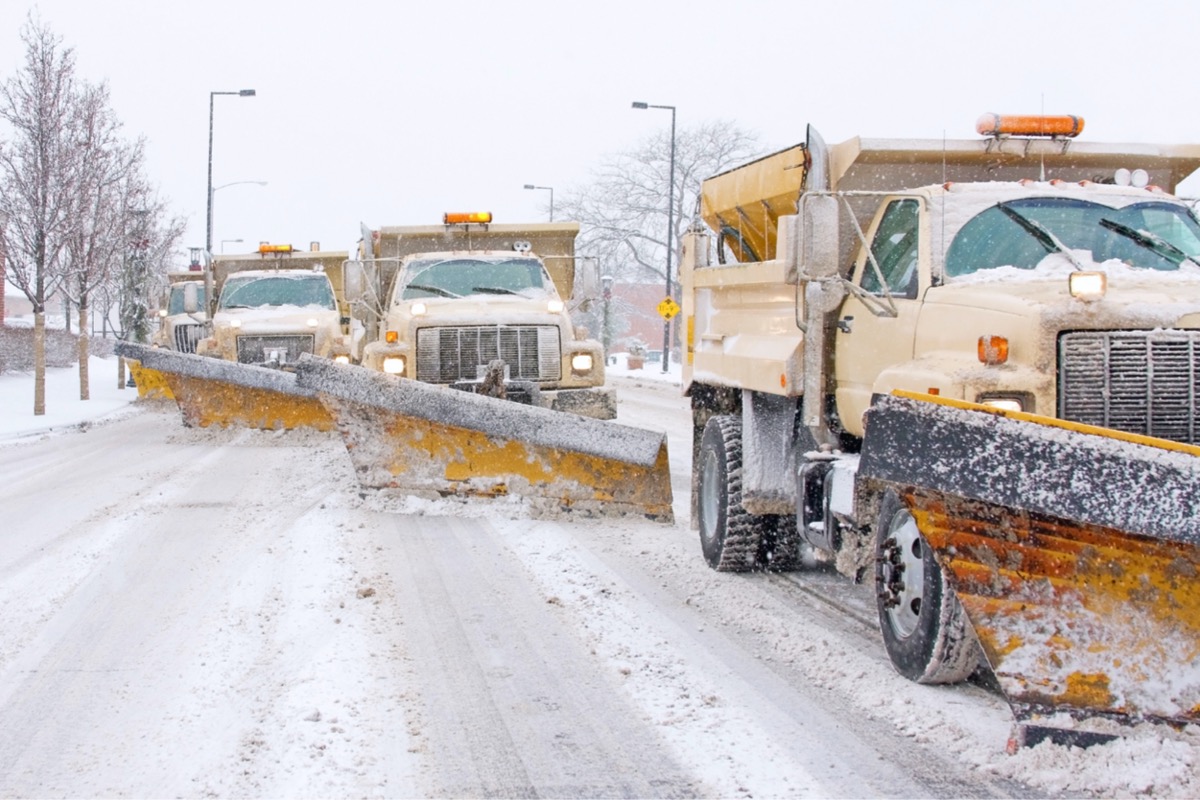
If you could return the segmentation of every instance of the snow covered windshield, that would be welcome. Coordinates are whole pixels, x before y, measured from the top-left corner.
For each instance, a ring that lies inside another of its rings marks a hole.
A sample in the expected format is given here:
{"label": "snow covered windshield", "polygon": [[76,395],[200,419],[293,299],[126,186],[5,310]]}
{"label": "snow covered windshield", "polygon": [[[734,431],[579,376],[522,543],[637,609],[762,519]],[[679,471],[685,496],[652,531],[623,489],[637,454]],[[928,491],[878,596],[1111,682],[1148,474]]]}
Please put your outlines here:
{"label": "snow covered windshield", "polygon": [[1116,208],[1085,200],[1068,198],[1023,198],[996,204],[979,213],[962,227],[947,252],[945,270],[948,277],[964,276],[981,270],[1008,266],[1032,271],[1050,253],[1065,249],[1090,251],[1096,264],[1115,258],[1132,267],[1159,270],[1177,270],[1184,263],[1200,266],[1200,225],[1187,208],[1176,203],[1158,201],[1133,204]]}
{"label": "snow covered windshield", "polygon": [[219,309],[250,308],[268,306],[291,306],[308,307],[313,306],[331,310],[336,309],[335,300],[330,282],[322,272],[299,275],[252,275],[232,276],[228,278],[220,295]]}
{"label": "snow covered windshield", "polygon": [[545,293],[550,282],[541,262],[533,258],[482,258],[463,257],[446,259],[410,261],[400,278],[398,299],[412,299],[434,297],[461,297],[484,294],[507,295],[534,297]]}

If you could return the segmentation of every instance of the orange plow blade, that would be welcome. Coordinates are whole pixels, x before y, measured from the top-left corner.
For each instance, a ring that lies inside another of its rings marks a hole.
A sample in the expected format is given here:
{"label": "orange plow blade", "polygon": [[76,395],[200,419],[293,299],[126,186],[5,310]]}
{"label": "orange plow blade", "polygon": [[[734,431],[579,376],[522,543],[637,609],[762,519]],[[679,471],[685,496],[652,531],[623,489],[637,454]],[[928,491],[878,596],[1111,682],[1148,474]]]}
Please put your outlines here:
{"label": "orange plow blade", "polygon": [[860,503],[889,487],[903,499],[942,566],[974,628],[989,663],[1018,720],[1040,720],[1064,713],[1076,719],[1103,717],[1125,722],[1147,720],[1187,723],[1200,720],[1200,506],[1200,448],[1051,419],[915,397],[887,397],[868,413],[867,435],[858,474]]}

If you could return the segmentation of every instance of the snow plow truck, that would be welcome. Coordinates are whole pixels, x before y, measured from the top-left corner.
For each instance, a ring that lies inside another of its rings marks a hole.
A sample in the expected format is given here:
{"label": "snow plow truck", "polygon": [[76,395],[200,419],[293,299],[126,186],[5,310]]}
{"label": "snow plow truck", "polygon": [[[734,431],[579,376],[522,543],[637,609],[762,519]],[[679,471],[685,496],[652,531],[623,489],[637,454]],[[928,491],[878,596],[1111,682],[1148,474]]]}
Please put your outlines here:
{"label": "snow plow truck", "polygon": [[[515,401],[607,420],[617,416],[614,390],[605,386],[603,346],[573,324],[567,303],[589,299],[583,281],[578,287],[574,245],[579,223],[493,224],[491,213],[446,214],[442,225],[385,227],[362,232],[363,261],[348,263],[348,297],[363,317],[369,336],[360,360],[363,366],[388,373],[476,392],[489,392]],[[594,277],[589,284],[594,293],[598,281]]]}
{"label": "snow plow truck", "polygon": [[1100,719],[1195,722],[1200,715],[1200,521],[1200,418],[1200,227],[1191,207],[1171,193],[1200,166],[1200,146],[1090,144],[1077,139],[1082,118],[984,116],[972,141],[854,139],[829,147],[810,126],[806,142],[705,180],[698,223],[684,236],[680,277],[685,344],[684,391],[691,398],[694,455],[692,514],[704,558],[716,571],[793,570],[814,553],[856,581],[873,582],[883,644],[896,670],[916,682],[945,684],[964,680],[982,664],[991,669],[1016,716],[1015,739],[1103,729]]}
{"label": "snow plow truck", "polygon": [[[363,487],[425,495],[523,496],[539,509],[601,515],[637,515],[664,522],[674,519],[665,435],[607,423],[616,413],[615,395],[605,385],[602,346],[572,325],[566,306],[575,283],[574,241],[578,223],[495,227],[477,217],[459,223],[448,215],[445,226],[364,229],[362,259],[345,262],[345,299],[364,324],[366,335],[350,352],[361,367],[305,353],[295,361],[285,352],[287,369],[265,370],[258,364],[224,362],[124,345],[126,354],[165,376],[189,425],[229,424],[271,429],[304,426],[339,430]],[[217,310],[218,343],[226,326]]]}

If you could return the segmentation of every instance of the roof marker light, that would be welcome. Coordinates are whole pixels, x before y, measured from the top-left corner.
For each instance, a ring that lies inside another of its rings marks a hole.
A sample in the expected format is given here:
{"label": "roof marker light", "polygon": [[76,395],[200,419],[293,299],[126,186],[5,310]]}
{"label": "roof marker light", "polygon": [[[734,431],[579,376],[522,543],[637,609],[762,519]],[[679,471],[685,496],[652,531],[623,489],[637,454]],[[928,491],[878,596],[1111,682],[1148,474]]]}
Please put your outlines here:
{"label": "roof marker light", "polygon": [[1107,287],[1107,276],[1105,272],[1091,271],[1077,271],[1071,273],[1069,277],[1069,292],[1073,297],[1088,302],[1102,299],[1106,293]]}

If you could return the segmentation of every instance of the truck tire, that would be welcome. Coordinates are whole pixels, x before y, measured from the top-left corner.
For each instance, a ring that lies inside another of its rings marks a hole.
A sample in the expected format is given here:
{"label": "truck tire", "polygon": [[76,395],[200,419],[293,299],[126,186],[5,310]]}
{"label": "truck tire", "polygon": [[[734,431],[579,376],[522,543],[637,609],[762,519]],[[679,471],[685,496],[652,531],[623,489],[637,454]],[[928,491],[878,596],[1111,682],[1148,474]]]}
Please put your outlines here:
{"label": "truck tire", "polygon": [[708,420],[702,436],[699,454],[698,496],[697,511],[699,532],[703,554],[710,567],[721,572],[750,571],[758,566],[763,533],[758,519],[746,511],[741,504],[742,488],[742,440],[740,419],[733,415],[716,415]]}
{"label": "truck tire", "polygon": [[759,548],[758,560],[763,569],[773,572],[789,572],[799,569],[803,563],[802,544],[795,517],[786,515],[773,515],[757,518],[762,524],[763,531]]}
{"label": "truck tire", "polygon": [[889,489],[882,498],[876,528],[876,568],[877,600],[882,637],[889,657],[898,672],[914,682],[926,684],[955,683],[966,679],[980,663],[979,645],[963,609],[929,547],[921,535],[912,516],[894,491]]}

